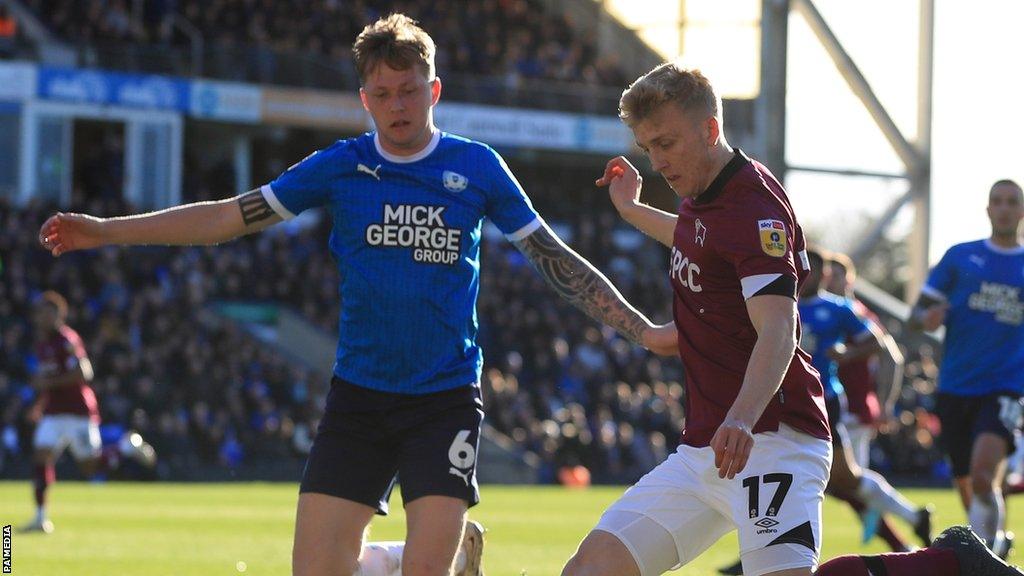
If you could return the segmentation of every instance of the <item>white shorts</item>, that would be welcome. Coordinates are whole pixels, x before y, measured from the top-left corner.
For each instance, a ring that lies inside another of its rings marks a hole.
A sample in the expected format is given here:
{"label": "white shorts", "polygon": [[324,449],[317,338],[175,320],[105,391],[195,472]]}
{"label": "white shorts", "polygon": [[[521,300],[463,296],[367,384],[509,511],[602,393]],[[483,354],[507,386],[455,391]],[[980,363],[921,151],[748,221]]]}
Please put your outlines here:
{"label": "white shorts", "polygon": [[48,449],[52,451],[55,459],[59,458],[65,447],[70,447],[71,454],[76,460],[80,461],[100,456],[102,447],[99,426],[87,416],[61,414],[43,416],[35,432],[34,439],[34,448],[39,449]]}
{"label": "white shorts", "polygon": [[[720,479],[714,463],[714,452],[710,447],[698,448],[682,445],[665,461],[642,478],[609,507],[594,529],[614,534],[633,555],[642,576],[654,576],[689,563],[729,532],[737,528],[744,575],[753,576],[792,568],[817,567],[821,544],[821,509],[832,458],[832,443],[801,433],[783,424],[779,431],[756,434],[750,458],[744,470],[732,480]],[[647,542],[674,542],[675,550],[654,549]]]}
{"label": "white shorts", "polygon": [[862,468],[870,468],[870,449],[872,440],[874,436],[874,429],[870,426],[858,422],[848,422],[846,425],[847,431],[855,461]]}

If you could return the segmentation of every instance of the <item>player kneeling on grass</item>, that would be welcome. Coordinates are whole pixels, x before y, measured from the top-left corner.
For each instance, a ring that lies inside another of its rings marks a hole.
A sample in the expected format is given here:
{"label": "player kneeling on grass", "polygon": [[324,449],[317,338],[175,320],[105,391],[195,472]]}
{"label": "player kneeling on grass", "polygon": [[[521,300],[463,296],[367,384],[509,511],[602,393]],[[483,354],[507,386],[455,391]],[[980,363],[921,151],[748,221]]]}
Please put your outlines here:
{"label": "player kneeling on grass", "polygon": [[[476,467],[482,408],[480,389],[482,354],[475,340],[481,225],[485,216],[495,223],[562,297],[633,342],[669,354],[675,349],[675,329],[656,326],[626,302],[605,277],[563,243],[541,219],[501,157],[487,145],[442,132],[434,126],[432,112],[441,94],[441,81],[434,74],[434,42],[410,18],[394,14],[365,27],[353,46],[362,102],[374,121],[376,131],[339,142],[304,159],[266,186],[233,200],[189,205],[140,216],[102,220],[83,215],[58,214],[43,224],[39,241],[54,254],[108,244],[214,244],[263,229],[312,207],[327,206],[334,224],[329,246],[340,268],[342,309],[334,376],[325,411],[301,481],[293,553],[293,573],[297,576],[443,576],[480,574],[479,525],[465,524],[467,509],[479,501]],[[404,546],[364,545],[366,529],[375,513],[385,512],[396,474],[400,475],[408,532]]]}
{"label": "player kneeling on grass", "polygon": [[[678,450],[644,477],[607,510],[563,570],[563,576],[654,576],[689,563],[730,530],[738,530],[745,575],[807,576],[817,568],[821,541],[821,509],[832,453],[823,388],[809,356],[796,346],[800,333],[796,296],[809,271],[804,237],[784,190],[767,168],[729,146],[724,136],[720,101],[707,79],[698,72],[665,63],[640,78],[623,93],[619,112],[656,170],[682,199],[677,215],[640,204],[641,177],[624,157],[612,159],[597,184],[608,185],[613,203],[625,220],[671,249],[670,278],[674,293],[674,313],[687,390],[686,423]],[[953,528],[937,540],[939,548],[898,555],[841,558],[822,565],[817,574],[826,576],[927,574],[937,576],[1020,573],[993,557],[971,533]]]}

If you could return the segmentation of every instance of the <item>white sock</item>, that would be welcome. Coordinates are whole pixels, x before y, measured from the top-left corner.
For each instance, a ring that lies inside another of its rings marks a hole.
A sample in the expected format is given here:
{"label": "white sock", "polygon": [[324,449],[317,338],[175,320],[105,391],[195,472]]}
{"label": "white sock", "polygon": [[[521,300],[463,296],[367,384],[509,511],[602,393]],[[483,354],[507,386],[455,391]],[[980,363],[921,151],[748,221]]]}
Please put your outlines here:
{"label": "white sock", "polygon": [[1005,510],[1001,492],[995,492],[984,496],[976,494],[972,497],[971,504],[968,511],[968,520],[972,528],[991,546],[995,543],[997,535],[1005,521]]}
{"label": "white sock", "polygon": [[47,517],[46,506],[44,505],[38,507],[37,510],[36,520],[40,523],[44,521]]}
{"label": "white sock", "polygon": [[401,576],[401,561],[405,543],[401,541],[388,541],[384,542],[369,542],[364,547],[359,562],[359,569],[354,576]]}
{"label": "white sock", "polygon": [[913,525],[917,522],[919,509],[907,500],[882,477],[873,471],[864,468],[861,481],[856,494],[861,497],[867,505],[881,512],[896,515]]}

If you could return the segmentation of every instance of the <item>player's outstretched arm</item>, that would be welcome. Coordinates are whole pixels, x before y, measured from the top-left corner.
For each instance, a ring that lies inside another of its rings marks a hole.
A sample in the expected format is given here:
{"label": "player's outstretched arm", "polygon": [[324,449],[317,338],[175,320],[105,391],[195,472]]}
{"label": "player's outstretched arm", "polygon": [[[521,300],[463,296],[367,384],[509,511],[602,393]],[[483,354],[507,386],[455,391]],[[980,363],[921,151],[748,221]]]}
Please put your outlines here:
{"label": "player's outstretched arm", "polygon": [[238,197],[214,202],[205,202],[183,205],[145,214],[103,219],[84,214],[58,213],[48,219],[42,226],[39,233],[40,244],[55,256],[75,250],[89,249],[107,245],[213,245],[247,234],[259,231],[281,220],[259,190],[253,190]]}
{"label": "player's outstretched arm", "polygon": [[780,387],[796,348],[797,309],[795,300],[784,296],[766,295],[751,296],[746,302],[748,314],[757,334],[757,340],[752,351],[740,391],[710,443],[716,457],[715,462],[720,477],[731,479],[744,469],[754,443],[753,428],[771,399]]}
{"label": "player's outstretched arm", "polygon": [[677,216],[639,202],[642,186],[642,178],[634,166],[623,155],[610,160],[607,164],[603,176],[594,182],[598,187],[608,186],[610,199],[622,218],[639,230],[667,247],[672,247]]}
{"label": "player's outstretched arm", "polygon": [[673,324],[656,326],[626,301],[608,279],[588,262],[563,243],[545,223],[533,233],[514,243],[549,284],[562,297],[593,318],[614,328],[632,341],[660,354],[673,355],[677,353],[677,335]]}

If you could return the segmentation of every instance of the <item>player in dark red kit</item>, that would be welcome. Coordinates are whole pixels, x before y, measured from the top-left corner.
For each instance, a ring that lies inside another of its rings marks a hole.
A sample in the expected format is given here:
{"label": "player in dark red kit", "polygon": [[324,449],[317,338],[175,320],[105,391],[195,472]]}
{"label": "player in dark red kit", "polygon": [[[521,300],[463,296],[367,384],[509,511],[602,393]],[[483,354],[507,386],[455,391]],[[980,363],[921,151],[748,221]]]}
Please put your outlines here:
{"label": "player in dark red kit", "polygon": [[53,524],[46,515],[46,492],[55,479],[55,463],[64,449],[68,447],[84,475],[91,477],[96,472],[102,447],[99,426],[100,419],[96,397],[89,384],[93,377],[93,371],[80,336],[66,324],[67,304],[64,298],[55,292],[49,291],[41,295],[34,307],[32,319],[35,331],[35,353],[38,367],[32,383],[39,395],[37,406],[42,412],[34,437],[33,480],[37,513],[33,521],[23,528],[28,531],[52,532]]}
{"label": "player in dark red kit", "polygon": [[[804,238],[782,186],[765,167],[729,145],[724,136],[720,101],[708,80],[698,72],[665,63],[633,82],[620,99],[620,117],[632,130],[639,146],[682,201],[676,215],[640,203],[641,177],[623,156],[611,160],[597,185],[608,185],[613,203],[625,220],[671,249],[670,271],[679,349],[686,373],[686,426],[678,449],[609,507],[563,570],[563,576],[655,576],[692,561],[727,532],[737,529],[745,575],[807,576],[817,567],[821,540],[821,509],[832,453],[821,382],[806,353],[797,348],[800,329],[796,306],[797,289],[809,271]],[[946,548],[893,556],[843,558],[823,566],[818,574],[832,576],[899,574],[961,575],[982,573],[972,561],[1007,571],[991,574],[1020,574],[978,548],[977,538],[961,537],[959,529],[938,539]]]}

